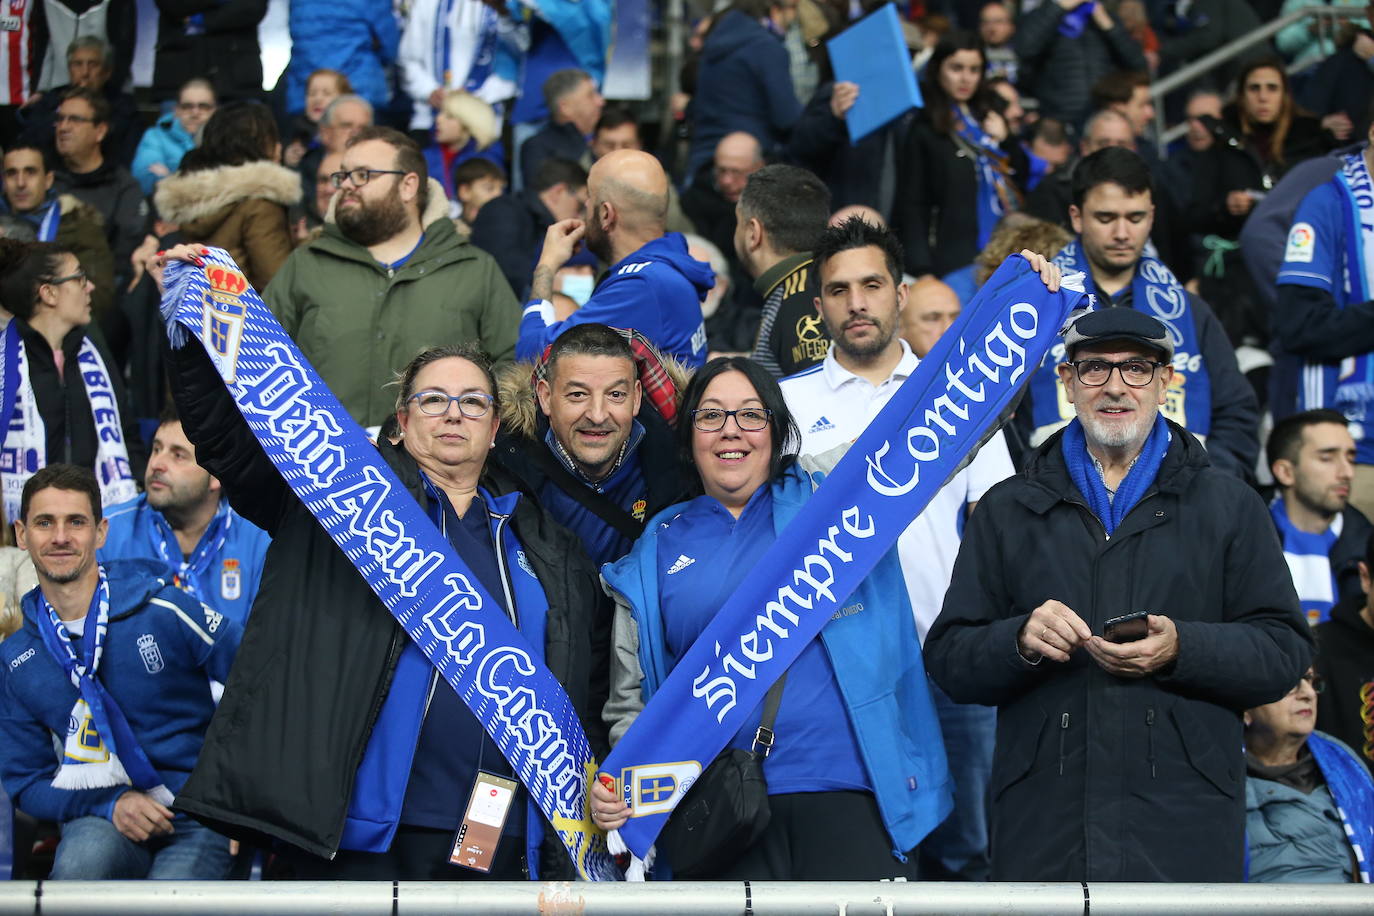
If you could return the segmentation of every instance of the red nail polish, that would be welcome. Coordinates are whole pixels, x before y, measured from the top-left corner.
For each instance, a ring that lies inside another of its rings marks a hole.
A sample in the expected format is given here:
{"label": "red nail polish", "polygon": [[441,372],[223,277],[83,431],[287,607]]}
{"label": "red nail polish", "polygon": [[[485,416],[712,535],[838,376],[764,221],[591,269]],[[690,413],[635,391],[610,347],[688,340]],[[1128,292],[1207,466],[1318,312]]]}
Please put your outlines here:
{"label": "red nail polish", "polygon": [[615,781],[613,777],[608,774],[603,773],[598,776],[600,783],[609,790],[614,791],[615,789]]}

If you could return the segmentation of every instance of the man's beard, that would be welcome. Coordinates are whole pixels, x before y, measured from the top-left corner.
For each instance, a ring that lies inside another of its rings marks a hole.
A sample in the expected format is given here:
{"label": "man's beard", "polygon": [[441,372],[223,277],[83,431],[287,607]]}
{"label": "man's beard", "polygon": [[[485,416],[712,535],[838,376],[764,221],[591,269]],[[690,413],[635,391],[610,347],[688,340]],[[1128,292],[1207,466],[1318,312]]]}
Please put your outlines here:
{"label": "man's beard", "polygon": [[866,341],[854,342],[847,337],[843,326],[839,329],[840,333],[833,338],[837,348],[856,361],[863,362],[873,359],[883,353],[891,343],[895,333],[895,325],[888,325],[870,315],[865,319],[873,324],[876,334]]}
{"label": "man's beard", "polygon": [[602,262],[610,265],[612,252],[609,237],[593,219],[586,222],[584,242],[588,250]]}
{"label": "man's beard", "polygon": [[[1157,409],[1152,411],[1144,404],[1134,404],[1136,420],[1128,424],[1104,422],[1096,414],[1097,403],[1095,401],[1091,408],[1080,413],[1078,417],[1086,432],[1089,442],[1105,448],[1121,449],[1131,447],[1141,447],[1153,428],[1158,413]],[[1121,400],[1113,403],[1126,403]]]}
{"label": "man's beard", "polygon": [[345,237],[362,246],[368,247],[382,243],[404,231],[407,225],[408,215],[399,195],[399,185],[395,185],[390,193],[380,200],[370,203],[359,197],[357,207],[344,208],[342,199],[336,210],[336,223]]}
{"label": "man's beard", "polygon": [[52,583],[62,585],[69,584],[78,580],[85,574],[89,564],[82,564],[65,573],[54,573],[36,557],[32,561],[36,571],[40,577]]}

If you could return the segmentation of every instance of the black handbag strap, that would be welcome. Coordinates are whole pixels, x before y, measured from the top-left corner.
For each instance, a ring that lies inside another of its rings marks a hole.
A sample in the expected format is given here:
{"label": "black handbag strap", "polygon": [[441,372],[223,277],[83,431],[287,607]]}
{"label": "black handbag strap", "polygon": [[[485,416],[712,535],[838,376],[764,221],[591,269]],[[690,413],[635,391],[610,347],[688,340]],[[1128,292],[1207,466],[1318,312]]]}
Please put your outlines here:
{"label": "black handbag strap", "polygon": [[762,757],[766,757],[771,751],[774,744],[775,736],[772,728],[778,712],[787,676],[786,671],[770,688],[765,697],[764,704],[759,726],[757,730],[753,744],[752,751]]}
{"label": "black handbag strap", "polygon": [[623,536],[635,541],[643,532],[643,524],[608,497],[574,477],[560,461],[545,448],[531,449],[533,462],[550,477],[558,487],[574,500],[593,513]]}

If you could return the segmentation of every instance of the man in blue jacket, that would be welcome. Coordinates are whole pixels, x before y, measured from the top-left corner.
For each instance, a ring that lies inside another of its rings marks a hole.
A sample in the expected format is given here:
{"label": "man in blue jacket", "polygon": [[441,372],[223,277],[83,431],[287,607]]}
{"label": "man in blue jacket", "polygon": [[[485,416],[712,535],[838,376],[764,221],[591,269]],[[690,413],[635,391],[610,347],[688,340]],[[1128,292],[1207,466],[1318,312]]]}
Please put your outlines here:
{"label": "man in blue jacket", "polygon": [[107,537],[97,556],[103,562],[118,558],[144,558],[166,563],[176,576],[174,583],[200,601],[243,626],[258,590],[270,536],[237,514],[222,496],[220,482],[196,463],[195,448],[187,438],[173,407],[168,408],[155,435],[144,480],[145,492],[134,499],[109,508]]}
{"label": "man in blue jacket", "polygon": [[[107,535],[96,481],[90,469],[56,463],[37,472],[25,486],[15,531],[19,546],[29,552],[40,584],[23,598],[23,629],[0,645],[0,779],[16,807],[37,818],[59,822],[62,832],[51,875],[55,879],[214,879],[226,877],[230,862],[230,841],[169,809],[197,758],[215,705],[211,681],[226,681],[242,633],[237,624],[174,588],[165,565],[140,559],[97,564],[96,553]],[[63,742],[60,762],[54,758],[55,742]]]}
{"label": "man in blue jacket", "polygon": [[[563,331],[578,324],[594,322],[641,331],[656,347],[695,369],[705,364],[707,349],[701,302],[715,281],[711,267],[690,257],[683,235],[665,232],[669,180],[655,157],[637,150],[618,150],[599,159],[589,172],[587,218],[562,220],[550,226],[531,281],[531,297],[524,310],[515,352],[518,360],[532,360]],[[567,319],[555,322],[551,300],[555,273],[570,259],[583,238],[590,251],[612,267],[587,302]]]}

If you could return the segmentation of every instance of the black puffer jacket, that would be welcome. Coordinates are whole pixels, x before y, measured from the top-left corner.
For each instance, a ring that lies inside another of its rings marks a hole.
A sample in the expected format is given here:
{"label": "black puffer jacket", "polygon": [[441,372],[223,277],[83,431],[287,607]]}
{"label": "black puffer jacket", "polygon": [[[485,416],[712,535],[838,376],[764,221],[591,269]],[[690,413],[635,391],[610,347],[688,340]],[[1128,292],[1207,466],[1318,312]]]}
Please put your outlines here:
{"label": "black puffer jacket", "polygon": [[[198,462],[221,481],[234,509],[273,536],[260,587],[237,659],[193,774],[176,800],[176,807],[231,837],[261,841],[267,836],[327,858],[338,850],[355,776],[407,637],[352,564],[290,490],[259,447],[201,347],[193,344],[166,353],[172,388],[188,438],[196,445]],[[574,539],[528,499],[521,499],[511,523],[547,596],[545,663],[565,688],[599,756],[608,747],[598,713],[606,697],[591,695],[592,667],[608,664],[610,605],[601,595],[596,574]],[[416,463],[403,448],[384,445],[381,453],[417,501],[425,499]],[[541,855],[540,877],[572,876],[571,862],[550,828]],[[510,492],[508,482],[492,477],[482,483],[494,492]]]}
{"label": "black puffer jacket", "polygon": [[[1036,452],[1025,472],[991,489],[971,516],[941,613],[923,648],[930,673],[955,702],[999,706],[998,731],[990,787],[993,880],[1222,882],[1243,880],[1245,812],[1241,710],[1279,699],[1297,682],[1311,656],[1311,643],[1266,506],[1236,477],[1210,469],[1202,444],[1172,423],[1172,440],[1154,484],[1108,540],[1068,475],[1058,433]],[[1017,635],[1032,610],[1051,598],[1067,604],[1099,635],[1107,619],[1141,609],[1169,616],[1177,627],[1180,652],[1173,666],[1135,681],[1107,674],[1081,649],[1065,665],[1046,660],[1033,667],[1017,653]]]}
{"label": "black puffer jacket", "polygon": [[1091,111],[1090,89],[1102,76],[1118,70],[1146,71],[1147,63],[1142,49],[1114,17],[1111,30],[1103,31],[1090,19],[1080,36],[1072,38],[1059,34],[1058,29],[1066,11],[1057,2],[1044,2],[1034,10],[1019,17],[1012,43],[1026,75],[1020,78],[1021,90],[1040,100],[1040,115],[1076,125]]}

